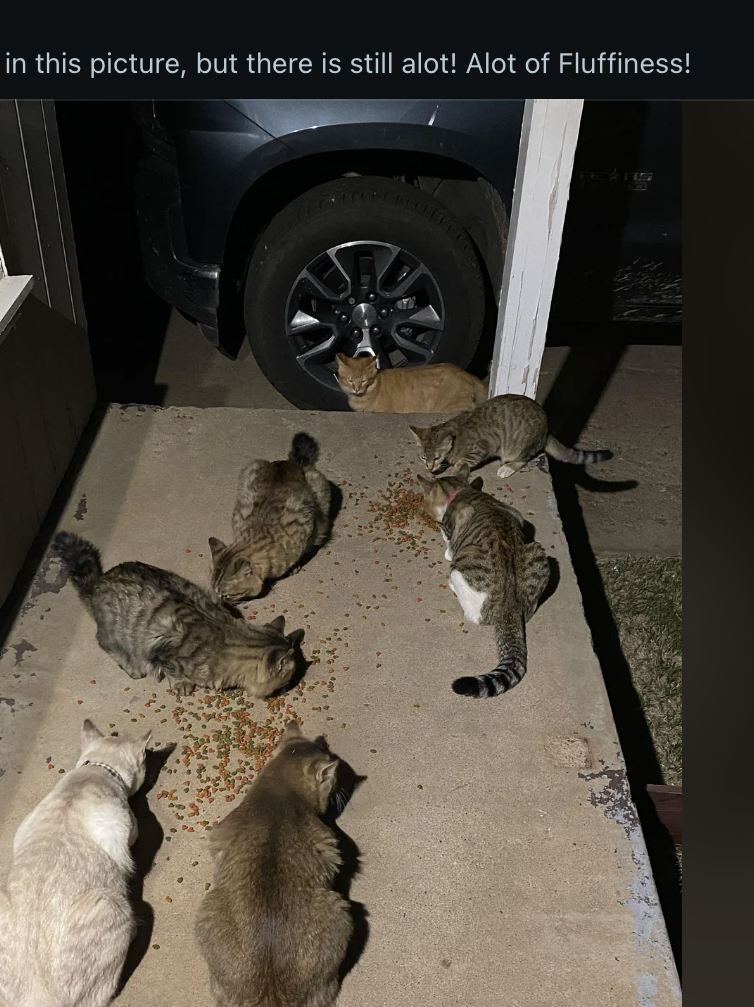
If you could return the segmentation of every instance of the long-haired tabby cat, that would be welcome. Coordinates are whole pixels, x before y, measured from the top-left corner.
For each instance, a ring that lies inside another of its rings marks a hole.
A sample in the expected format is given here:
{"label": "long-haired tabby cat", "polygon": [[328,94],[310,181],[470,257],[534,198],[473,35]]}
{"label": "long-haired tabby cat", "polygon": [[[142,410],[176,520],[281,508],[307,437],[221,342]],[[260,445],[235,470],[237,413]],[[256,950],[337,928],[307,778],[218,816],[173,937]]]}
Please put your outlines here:
{"label": "long-haired tabby cat", "polygon": [[464,464],[472,469],[492,458],[498,457],[502,463],[497,473],[502,479],[510,476],[543,451],[559,461],[579,465],[585,465],[608,460],[613,454],[608,450],[589,451],[567,448],[547,432],[547,417],[542,407],[533,399],[524,396],[511,394],[493,397],[480,405],[447,421],[425,429],[409,427],[421,445],[421,457],[431,472],[435,475],[447,470],[458,472]]}
{"label": "long-haired tabby cat", "polygon": [[348,405],[352,410],[361,411],[404,413],[451,413],[470,408],[487,400],[488,390],[486,383],[451,363],[435,364],[379,370],[376,358],[370,356],[350,358],[339,352],[337,378],[341,388],[348,395]]}
{"label": "long-haired tabby cat", "polygon": [[439,522],[447,547],[445,556],[451,563],[449,586],[457,598],[466,619],[473,623],[494,626],[499,657],[497,668],[486,674],[462,677],[453,681],[453,690],[458,694],[480,698],[495,696],[512,688],[519,683],[526,672],[527,658],[525,623],[535,612],[538,601],[548,584],[550,573],[545,549],[537,542],[526,543],[523,531],[524,519],[520,512],[479,490],[479,478],[468,486],[468,467],[463,467],[458,475],[432,480],[418,476],[424,490],[426,511]]}
{"label": "long-haired tabby cat", "polygon": [[256,777],[239,807],[230,813],[212,833],[209,841],[214,863],[214,884],[200,906],[196,926],[198,941],[210,971],[212,991],[219,1007],[274,1007],[332,1007],[339,989],[338,974],[353,930],[348,902],[331,887],[342,863],[334,831],[322,820],[335,782],[338,760],[329,752],[323,739],[307,741],[294,720],[287,725],[277,750]]}
{"label": "long-haired tabby cat", "polygon": [[144,782],[146,749],[151,731],[137,741],[104,735],[87,719],[82,728],[81,755],[74,769],[61,777],[54,788],[21,823],[15,836],[6,894],[0,890],[0,1000],[9,1007],[104,1007],[111,1002],[137,925],[129,899],[128,882],[134,866],[129,848],[138,837],[137,823],[127,801]]}
{"label": "long-haired tabby cat", "polygon": [[260,595],[267,580],[279,578],[297,568],[305,557],[324,542],[329,532],[330,483],[315,467],[319,452],[317,442],[304,432],[294,435],[288,460],[273,462],[255,459],[240,474],[235,508],[232,517],[233,540],[228,546],[215,537],[209,539],[213,565],[212,586],[226,601],[237,602]]}
{"label": "long-haired tabby cat", "polygon": [[160,682],[164,677],[179,696],[189,694],[196,685],[216,689],[240,687],[253,696],[266,697],[287,685],[297,668],[296,646],[304,636],[303,628],[286,635],[282,615],[266,625],[252,626],[243,618],[236,617],[224,603],[208,591],[173,573],[141,562],[125,562],[103,573],[99,551],[89,542],[70,532],[57,533],[52,547],[97,624],[97,642],[131,678],[138,679],[151,674]]}

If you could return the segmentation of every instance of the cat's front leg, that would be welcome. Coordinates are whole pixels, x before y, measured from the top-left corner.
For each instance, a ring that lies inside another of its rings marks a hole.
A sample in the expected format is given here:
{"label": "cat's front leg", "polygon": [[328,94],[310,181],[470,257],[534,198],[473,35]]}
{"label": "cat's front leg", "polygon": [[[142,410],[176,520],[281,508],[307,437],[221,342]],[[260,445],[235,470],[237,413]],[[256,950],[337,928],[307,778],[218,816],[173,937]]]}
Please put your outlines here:
{"label": "cat's front leg", "polygon": [[498,468],[497,475],[502,479],[508,478],[510,476],[523,469],[527,464],[525,460],[517,460],[505,462]]}
{"label": "cat's front leg", "polygon": [[444,557],[447,561],[452,562],[452,553],[450,547],[450,541],[444,530],[441,529],[441,534],[446,546]]}
{"label": "cat's front leg", "polygon": [[167,675],[169,687],[174,691],[176,695],[181,697],[190,695],[193,691],[196,684],[185,679],[174,679]]}
{"label": "cat's front leg", "polygon": [[128,676],[135,680],[146,677],[147,671],[135,664],[129,655],[119,646],[113,643],[105,633],[98,630],[97,636],[97,640],[100,646],[118,665]]}
{"label": "cat's front leg", "polygon": [[131,662],[123,659],[114,658],[119,667],[131,678],[137,680],[147,677],[147,671],[141,668],[134,667]]}

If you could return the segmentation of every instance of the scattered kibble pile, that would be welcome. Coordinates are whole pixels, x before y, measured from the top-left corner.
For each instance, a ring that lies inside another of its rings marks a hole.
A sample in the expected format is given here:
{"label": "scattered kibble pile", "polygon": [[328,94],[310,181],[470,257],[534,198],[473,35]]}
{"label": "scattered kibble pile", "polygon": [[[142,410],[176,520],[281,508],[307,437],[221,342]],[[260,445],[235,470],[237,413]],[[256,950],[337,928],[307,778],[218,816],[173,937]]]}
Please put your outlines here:
{"label": "scattered kibble pile", "polygon": [[[174,707],[170,716],[182,734],[174,759],[170,759],[165,770],[166,774],[177,776],[181,782],[171,789],[163,790],[157,794],[158,799],[166,801],[176,820],[184,823],[181,829],[192,833],[196,826],[208,830],[220,821],[209,808],[215,801],[232,802],[272,755],[286,723],[292,720],[304,723],[293,703],[306,703],[308,694],[319,688],[327,699],[334,692],[335,676],[321,678],[308,685],[305,679],[285,696],[265,700],[253,699],[239,690],[217,693],[195,694]],[[320,651],[312,652],[311,665],[318,665]],[[157,703],[155,694],[145,706],[149,707]],[[313,707],[317,712],[330,707]],[[160,723],[168,723],[165,716]]]}
{"label": "scattered kibble pile", "polygon": [[429,545],[424,539],[427,529],[436,530],[436,524],[426,513],[422,494],[388,480],[387,489],[379,492],[379,499],[371,503],[368,509],[370,514],[377,515],[359,529],[368,533],[381,532],[373,537],[376,542],[383,538],[388,541],[401,545],[406,545],[413,551],[415,556],[426,555],[429,551]]}
{"label": "scattered kibble pile", "polygon": [[[247,696],[241,689],[211,694],[199,689],[191,696],[178,699],[170,689],[160,695],[154,691],[141,710],[134,709],[134,697],[123,711],[134,724],[156,714],[159,722],[155,733],[172,722],[179,731],[176,748],[163,769],[163,789],[155,796],[167,806],[179,827],[170,828],[170,833],[212,830],[273,753],[288,721],[295,720],[302,725],[306,710],[338,728],[347,728],[328,703],[334,692],[337,673],[349,671],[349,662],[357,656],[348,649],[347,630],[352,613],[345,611],[343,628],[327,629],[314,647],[305,639],[304,650],[310,663],[308,680],[304,680],[282,697],[264,700]],[[359,619],[375,616],[385,628],[388,612],[383,612],[394,577],[389,560],[404,552],[427,561],[430,568],[444,565],[437,551],[437,525],[424,510],[423,494],[414,489],[416,473],[410,467],[386,475],[384,488],[375,492],[365,480],[361,487],[344,480],[344,506],[338,538],[366,537],[376,544],[372,561],[379,569],[384,593],[353,594],[343,598],[346,609],[360,609]],[[281,609],[294,626],[297,613],[307,630],[313,629],[310,621],[316,614],[310,603],[328,588],[323,570],[306,605],[302,603]],[[246,618],[265,623],[281,612],[279,600],[247,611]],[[334,567],[340,566],[349,550],[324,549]],[[414,581],[415,604],[422,605],[422,580]],[[381,651],[375,651],[370,663],[380,669]],[[350,557],[357,575],[364,559]],[[367,655],[359,655],[366,671]],[[393,547],[386,553],[385,543]]]}

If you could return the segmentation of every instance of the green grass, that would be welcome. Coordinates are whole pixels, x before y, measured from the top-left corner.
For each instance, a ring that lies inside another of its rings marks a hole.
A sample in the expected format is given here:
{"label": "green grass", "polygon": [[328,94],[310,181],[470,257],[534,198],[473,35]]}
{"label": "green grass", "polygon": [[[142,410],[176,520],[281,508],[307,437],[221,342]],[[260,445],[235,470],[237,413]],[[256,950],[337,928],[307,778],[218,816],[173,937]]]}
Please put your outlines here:
{"label": "green grass", "polygon": [[666,785],[681,786],[682,779],[682,560],[674,558],[618,558],[599,560],[599,566],[607,597],[618,629],[623,653],[630,668],[634,685],[639,695]]}

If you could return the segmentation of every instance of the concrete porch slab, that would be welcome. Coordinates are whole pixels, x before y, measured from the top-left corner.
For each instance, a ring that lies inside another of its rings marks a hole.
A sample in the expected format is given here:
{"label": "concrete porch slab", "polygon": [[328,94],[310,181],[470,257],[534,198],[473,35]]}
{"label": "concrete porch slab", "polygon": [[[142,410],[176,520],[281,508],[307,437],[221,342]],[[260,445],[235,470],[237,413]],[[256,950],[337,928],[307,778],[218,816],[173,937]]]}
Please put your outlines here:
{"label": "concrete porch slab", "polygon": [[[278,583],[267,597],[243,607],[248,616],[266,620],[284,612],[290,628],[305,626],[304,653],[318,661],[307,672],[306,685],[273,707],[229,694],[227,706],[207,705],[205,691],[179,701],[152,680],[131,681],[97,648],[93,623],[53,559],[45,558],[0,657],[0,846],[5,864],[13,835],[23,817],[77,759],[80,723],[88,715],[103,730],[154,732],[155,741],[178,744],[149,795],[143,812],[141,856],[155,861],[144,882],[143,897],[155,913],[153,930],[140,935],[146,950],[117,1002],[125,1007],[183,1004],[210,1007],[206,969],[192,936],[196,907],[211,878],[206,829],[233,807],[240,780],[254,771],[246,734],[236,732],[228,768],[239,767],[236,783],[221,780],[211,740],[217,727],[238,724],[245,711],[260,724],[257,739],[283,723],[286,706],[303,717],[305,733],[327,732],[334,751],[365,777],[339,822],[361,851],[362,871],[353,882],[351,897],[367,908],[370,932],[364,952],[344,982],[340,1007],[490,1007],[502,1003],[524,1007],[665,1007],[680,1001],[678,982],[605,691],[546,471],[534,468],[501,483],[493,465],[482,471],[487,489],[521,509],[560,568],[558,588],[528,625],[529,672],[519,687],[496,700],[472,701],[454,695],[449,684],[458,674],[491,669],[496,664],[492,629],[468,625],[449,590],[441,538],[432,527],[400,512],[418,488],[412,475],[422,469],[404,416],[282,411],[113,406],[107,414],[60,525],[98,544],[106,567],[128,559],[144,559],[206,584],[209,571],[208,535],[228,536],[238,470],[252,457],[284,458],[294,432],[308,430],[321,444],[320,468],[342,490],[343,502],[331,542],[299,574]],[[205,794],[209,777],[218,790]]]}

